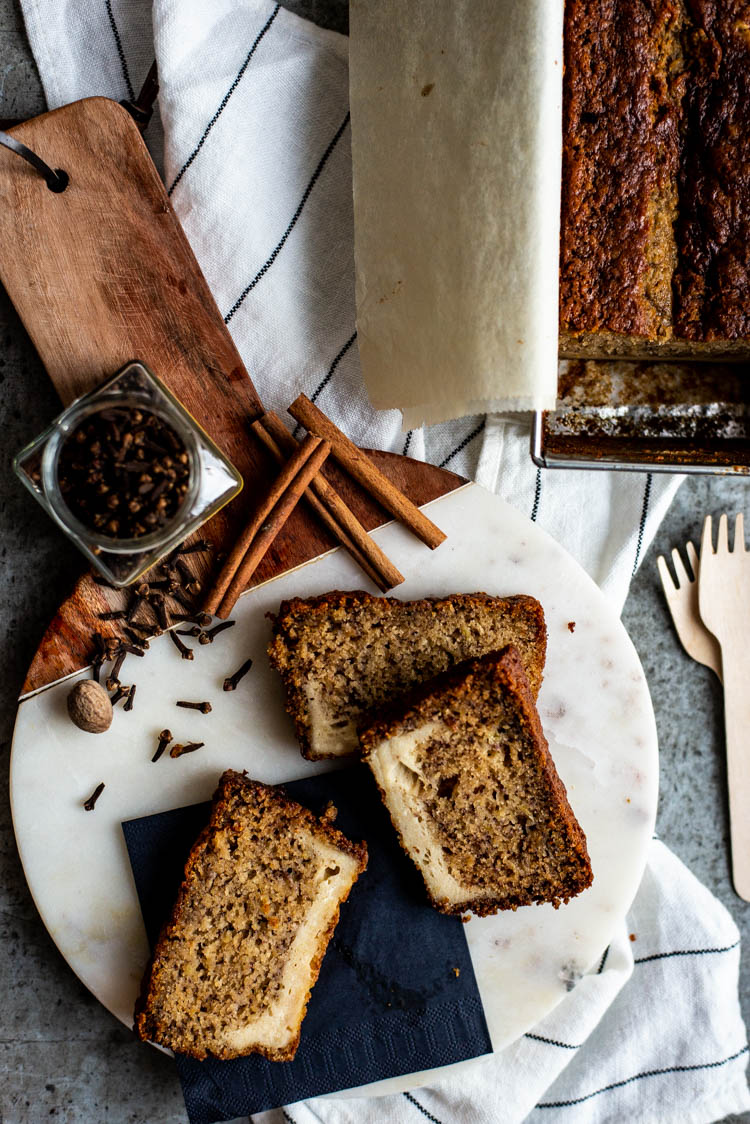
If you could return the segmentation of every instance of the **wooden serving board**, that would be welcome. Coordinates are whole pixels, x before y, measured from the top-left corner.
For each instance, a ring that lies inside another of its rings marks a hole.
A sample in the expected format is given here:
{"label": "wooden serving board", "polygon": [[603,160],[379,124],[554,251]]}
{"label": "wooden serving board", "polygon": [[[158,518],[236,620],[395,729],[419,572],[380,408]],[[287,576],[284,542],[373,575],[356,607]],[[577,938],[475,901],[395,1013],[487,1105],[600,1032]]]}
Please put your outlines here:
{"label": "wooden serving board", "polygon": [[[80,578],[71,594],[62,604],[48,627],[29,669],[21,693],[23,697],[81,669],[90,662],[92,631],[116,634],[116,628],[98,620],[98,613],[117,605],[118,594],[96,584],[88,573]],[[295,511],[257,571],[251,585],[255,585],[284,573],[316,557],[336,545],[301,504]],[[440,468],[391,453],[371,451],[373,461],[413,502],[420,505],[456,489],[466,482],[463,478]],[[369,531],[390,521],[391,517],[365,495],[355,484],[342,474],[326,471],[342,497]],[[201,534],[213,530],[215,518],[202,528]],[[371,588],[367,578],[362,574],[362,587]]]}
{"label": "wooden serving board", "polygon": [[[0,276],[64,404],[92,389],[131,360],[139,359],[157,373],[238,468],[246,484],[243,493],[200,530],[221,550],[234,540],[256,498],[278,469],[249,431],[249,425],[264,409],[212,296],[134,121],[117,102],[91,97],[13,127],[12,134],[69,177],[68,187],[59,195],[49,190],[44,179],[15,154],[0,147]],[[117,632],[97,619],[100,612],[114,606],[121,595],[100,588],[87,575],[82,577],[51,623],[30,668],[22,693],[32,692],[87,665],[91,655],[91,632]],[[254,585],[311,559],[334,545],[302,505],[298,508],[256,572]],[[415,502],[422,504],[460,485],[460,477],[408,459],[378,452],[376,462]],[[325,471],[368,530],[390,518],[334,465]],[[209,557],[190,556],[198,577],[204,577]]]}

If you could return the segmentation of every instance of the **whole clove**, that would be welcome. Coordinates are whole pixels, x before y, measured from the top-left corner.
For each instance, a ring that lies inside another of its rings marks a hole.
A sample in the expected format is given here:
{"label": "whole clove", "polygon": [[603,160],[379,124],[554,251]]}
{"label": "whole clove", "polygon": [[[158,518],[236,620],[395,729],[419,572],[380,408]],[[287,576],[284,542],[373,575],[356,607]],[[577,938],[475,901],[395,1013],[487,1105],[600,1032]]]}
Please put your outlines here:
{"label": "whole clove", "polygon": [[159,630],[152,628],[148,630],[135,626],[126,626],[123,631],[129,639],[137,646],[143,649],[144,651],[149,649],[148,637],[154,635],[155,630],[158,635]]}
{"label": "whole clove", "polygon": [[119,675],[123,664],[127,654],[123,649],[118,653],[110,673],[111,678],[117,683],[119,683]]}
{"label": "whole clove", "polygon": [[150,582],[150,592],[155,592],[153,591],[172,593],[178,586],[178,584],[174,577],[164,577],[166,578],[156,580]]}
{"label": "whole clove", "polygon": [[159,594],[151,598],[151,603],[155,612],[161,628],[166,632],[171,626],[172,622],[165,603],[163,594]]}
{"label": "whole clove", "polygon": [[129,689],[127,698],[124,704],[124,711],[132,711],[136,692],[136,684],[132,684]]}
{"label": "whole clove", "polygon": [[214,638],[223,631],[233,626],[236,622],[232,620],[227,620],[216,625],[212,628],[201,632],[198,638],[201,645],[212,643]]}
{"label": "whole clove", "polygon": [[170,730],[165,729],[160,732],[157,748],[151,760],[155,762],[159,760],[167,746],[172,740],[173,736]]}
{"label": "whole clove", "polygon": [[118,685],[117,688],[112,696],[111,701],[113,707],[117,705],[122,699],[127,697],[129,693],[129,687]]}
{"label": "whole clove", "polygon": [[188,629],[176,630],[177,635],[195,638],[200,638],[203,634],[199,625],[195,625]]}
{"label": "whole clove", "polygon": [[223,685],[223,691],[234,691],[241,680],[249,671],[252,666],[252,659],[248,658],[234,674],[225,678]]}
{"label": "whole clove", "polygon": [[100,782],[84,803],[83,806],[86,811],[93,811],[98,800],[105,787],[105,782]]}
{"label": "whole clove", "polygon": [[187,753],[193,752],[204,746],[205,742],[194,742],[185,744],[176,743],[170,750],[170,757],[177,758]]}
{"label": "whole clove", "polygon": [[123,609],[117,609],[104,612],[98,614],[98,619],[105,621],[112,621],[124,619],[127,617],[127,610]]}
{"label": "whole clove", "polygon": [[210,713],[212,709],[210,702],[206,701],[200,702],[196,702],[180,700],[176,702],[176,706],[183,708],[197,710],[204,714]]}
{"label": "whole clove", "polygon": [[186,646],[174,630],[170,630],[168,634],[179,651],[182,658],[188,660],[194,660],[194,654],[192,650]]}

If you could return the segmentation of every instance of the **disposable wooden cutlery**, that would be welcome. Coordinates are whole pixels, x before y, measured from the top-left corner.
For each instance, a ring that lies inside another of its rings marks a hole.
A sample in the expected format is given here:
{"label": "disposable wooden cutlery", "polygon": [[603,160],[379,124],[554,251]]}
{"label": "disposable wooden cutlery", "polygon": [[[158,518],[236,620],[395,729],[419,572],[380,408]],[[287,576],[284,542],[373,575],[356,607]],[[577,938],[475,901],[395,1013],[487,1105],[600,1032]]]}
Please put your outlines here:
{"label": "disposable wooden cutlery", "polygon": [[664,556],[658,556],[657,566],[666,600],[676,631],[684,649],[694,660],[710,668],[722,681],[721,649],[714,635],[708,631],[701,618],[698,603],[698,584],[700,564],[696,550],[692,542],[688,541],[685,547],[692,578],[685,566],[678,548],[673,549],[671,553],[677,584],[673,579]]}
{"label": "disposable wooden cutlery", "polygon": [[750,902],[750,691],[747,686],[750,678],[750,556],[745,548],[743,515],[738,513],[735,523],[733,550],[729,550],[728,519],[724,513],[719,520],[716,552],[713,548],[711,515],[706,517],[702,532],[698,588],[700,614],[706,626],[716,637],[720,645],[724,680],[725,726],[733,879],[735,890],[741,898]]}

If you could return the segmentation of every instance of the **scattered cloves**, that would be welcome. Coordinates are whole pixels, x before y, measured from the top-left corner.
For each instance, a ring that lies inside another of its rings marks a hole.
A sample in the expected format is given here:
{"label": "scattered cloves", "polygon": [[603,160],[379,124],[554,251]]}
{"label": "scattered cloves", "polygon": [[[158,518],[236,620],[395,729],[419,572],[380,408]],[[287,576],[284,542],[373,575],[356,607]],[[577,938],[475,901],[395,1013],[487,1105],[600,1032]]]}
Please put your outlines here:
{"label": "scattered cloves", "polygon": [[98,619],[104,621],[112,621],[124,619],[127,617],[127,610],[123,609],[117,609],[104,612],[98,614]]}
{"label": "scattered cloves", "polygon": [[193,651],[184,644],[174,630],[170,630],[168,634],[179,651],[182,658],[188,660],[193,660],[194,656]]}
{"label": "scattered cloves", "polygon": [[204,645],[212,643],[214,638],[223,631],[233,626],[236,622],[232,620],[227,620],[216,625],[212,628],[201,632],[198,638],[200,644]]}
{"label": "scattered cloves", "polygon": [[151,603],[155,612],[161,628],[166,632],[171,626],[172,622],[165,603],[163,594],[159,594],[151,598]]}
{"label": "scattered cloves", "polygon": [[202,742],[193,742],[185,744],[176,743],[170,750],[170,757],[177,758],[187,753],[194,752],[206,744]]}
{"label": "scattered cloves", "polygon": [[241,680],[250,670],[253,661],[249,657],[241,666],[238,670],[224,680],[223,687],[223,691],[234,691]]}
{"label": "scattered cloves", "polygon": [[165,729],[160,732],[157,748],[151,760],[155,762],[159,760],[167,746],[172,740],[173,736],[170,730]]}
{"label": "scattered cloves", "polygon": [[83,806],[86,811],[90,811],[94,810],[96,803],[105,787],[105,782],[100,782],[96,787],[89,798],[84,802]]}
{"label": "scattered cloves", "polygon": [[149,644],[148,637],[154,635],[154,629],[147,630],[136,626],[126,626],[124,631],[128,638],[137,646],[143,649],[144,651],[149,649]]}
{"label": "scattered cloves", "polygon": [[117,683],[119,683],[119,675],[123,664],[127,654],[123,649],[118,653],[110,673],[111,678]]}

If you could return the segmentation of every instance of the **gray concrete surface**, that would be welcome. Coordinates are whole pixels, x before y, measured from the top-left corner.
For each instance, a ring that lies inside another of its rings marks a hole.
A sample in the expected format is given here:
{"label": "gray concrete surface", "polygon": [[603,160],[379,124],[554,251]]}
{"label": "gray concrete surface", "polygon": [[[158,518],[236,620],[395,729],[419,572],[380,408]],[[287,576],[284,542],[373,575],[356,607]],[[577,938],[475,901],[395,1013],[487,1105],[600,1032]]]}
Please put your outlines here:
{"label": "gray concrete surface", "polygon": [[[42,367],[6,296],[0,290],[0,391],[3,439],[0,478],[0,615],[6,638],[0,650],[0,1024],[0,1124],[36,1124],[50,1120],[72,1124],[185,1124],[186,1115],[172,1062],[138,1042],[87,992],[60,957],[35,910],[17,858],[8,803],[8,763],[17,692],[44,627],[78,571],[79,559],[17,485],[10,472],[10,455],[41,429],[56,411],[56,400]],[[635,580],[623,617],[641,657],[652,692],[661,744],[661,791],[657,829],[664,840],[726,905],[744,934],[741,1000],[746,1021],[750,1018],[750,908],[733,894],[730,881],[721,692],[710,672],[689,660],[678,646],[658,584],[655,556],[698,535],[703,514],[745,510],[749,484],[739,478],[690,478],[681,490]],[[30,117],[45,108],[15,0],[0,0],[0,117]],[[346,31],[346,2],[312,0],[288,5],[323,24]],[[750,1124],[750,1113],[730,1120]]]}

